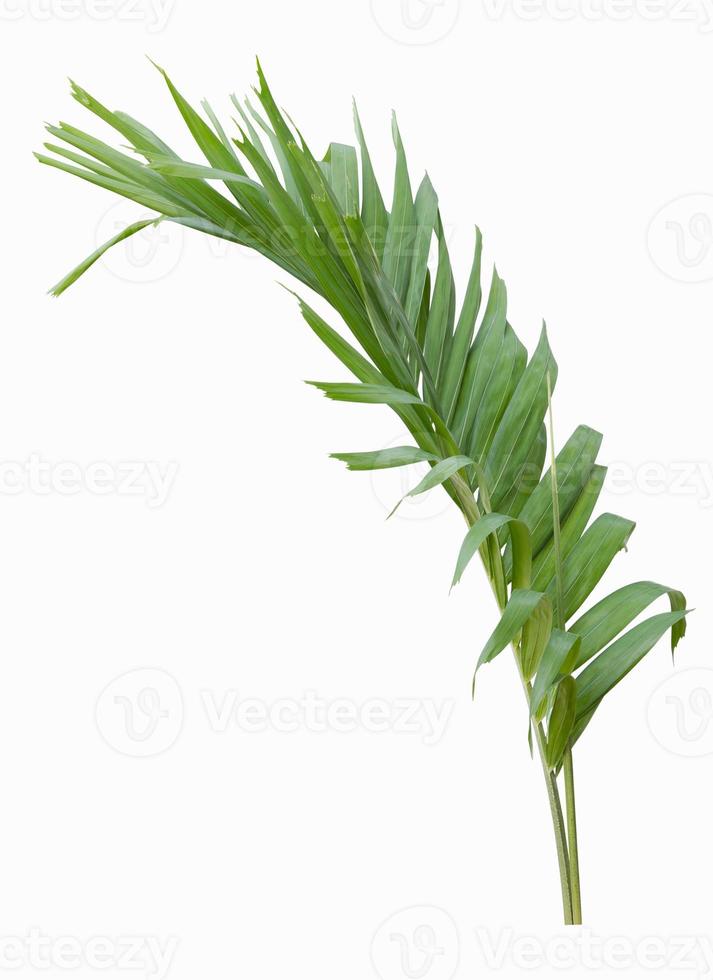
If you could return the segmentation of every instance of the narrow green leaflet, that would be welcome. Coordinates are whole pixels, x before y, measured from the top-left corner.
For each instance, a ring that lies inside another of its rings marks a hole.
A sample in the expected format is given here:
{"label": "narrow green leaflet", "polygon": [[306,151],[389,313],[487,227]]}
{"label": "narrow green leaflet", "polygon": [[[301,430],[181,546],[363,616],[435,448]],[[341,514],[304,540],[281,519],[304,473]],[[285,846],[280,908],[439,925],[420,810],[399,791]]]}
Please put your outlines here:
{"label": "narrow green leaflet", "polygon": [[184,209],[165,197],[155,194],[151,191],[133,184],[123,179],[118,175],[109,178],[104,174],[80,167],[76,167],[57,159],[47,157],[39,153],[34,153],[36,159],[42,164],[64,172],[130,200],[152,211],[158,212],[157,216],[178,218],[184,214]]}
{"label": "narrow green leaflet", "polygon": [[[182,178],[186,181],[190,181],[194,190],[207,206],[217,206],[216,198],[209,196],[215,193],[213,189],[205,186],[203,182],[207,180],[217,180],[226,184],[229,189],[236,191],[235,195],[250,213],[256,214],[268,222],[273,229],[277,229],[277,219],[272,211],[268,195],[259,183],[244,175],[244,171],[237,162],[235,167],[240,167],[239,172],[211,167],[179,160],[172,157],[158,156],[152,154],[148,157],[152,171],[165,177]],[[182,182],[175,186],[184,187]]]}
{"label": "narrow green leaflet", "polygon": [[[403,348],[403,337],[398,335],[392,312],[393,304],[398,302],[382,272],[378,267],[375,256],[368,253],[366,233],[360,218],[347,216],[345,222],[351,240],[354,244],[354,257],[359,266],[364,309],[368,325],[363,324],[376,346],[376,354],[367,347],[367,342],[359,337],[361,344],[386,375],[390,371],[390,380],[401,386],[416,385]],[[348,319],[352,332],[358,334]],[[416,345],[415,336],[412,343]]]}
{"label": "narrow green leaflet", "polygon": [[[306,146],[299,147],[293,143],[288,148],[311,189],[312,204],[317,213],[317,230],[327,248],[329,258],[343,285],[346,293],[356,290],[357,295],[363,292],[360,273],[353,251],[353,244],[349,239],[344,221],[347,216],[354,219],[358,217],[356,207],[347,215],[342,209],[332,184],[332,167],[330,162],[319,163],[315,160]],[[336,187],[343,193],[348,193],[341,179],[336,179]],[[245,141],[239,146],[243,152],[250,154],[249,143]]]}
{"label": "narrow green leaflet", "polygon": [[[74,152],[61,144],[57,144],[46,142],[43,145],[45,149],[67,159],[81,167],[92,171],[96,174],[104,177],[109,180],[114,180],[116,175],[112,168],[86,155]],[[50,163],[57,162],[39,154],[34,155],[42,162]]]}
{"label": "narrow green leaflet", "polygon": [[212,125],[214,130],[219,137],[223,145],[229,152],[233,158],[240,173],[243,173],[243,169],[240,163],[234,148],[221,123],[207,99],[202,99],[201,104]]}
{"label": "narrow green leaflet", "polygon": [[574,679],[566,676],[558,685],[551,714],[549,718],[546,757],[547,763],[550,769],[555,770],[560,764],[573,732],[576,718],[576,709],[577,693]]}
{"label": "narrow green leaflet", "polygon": [[151,169],[157,173],[172,176],[185,177],[189,179],[207,179],[223,181],[232,181],[258,191],[264,197],[264,191],[261,185],[242,173],[231,170],[220,169],[204,165],[186,162],[169,158],[160,158],[153,156],[151,162]]}
{"label": "narrow green leaflet", "polygon": [[333,328],[312,308],[298,296],[301,312],[306,322],[315,334],[361,382],[377,385],[382,385],[386,380],[374,366]]}
{"label": "narrow green leaflet", "polygon": [[[521,511],[538,485],[541,477],[547,451],[547,435],[546,428],[543,424],[531,449],[530,455],[524,464],[509,494],[503,504],[503,509],[515,516],[521,517]],[[508,551],[505,557],[509,559],[506,565],[506,577],[509,578],[511,557]]]}
{"label": "narrow green leaflet", "polygon": [[419,448],[410,446],[401,446],[377,451],[357,453],[336,453],[330,454],[331,458],[344,462],[349,470],[356,471],[365,471],[391,468],[409,465],[424,461],[431,462],[438,461],[436,456]]}
{"label": "narrow green leaflet", "polygon": [[666,632],[682,622],[687,613],[684,609],[673,612],[658,614],[631,629],[596,657],[582,672],[577,678],[577,718],[581,719],[596,708],[606,694],[614,688],[653,648]]}
{"label": "narrow green leaflet", "polygon": [[134,147],[141,152],[159,152],[169,155],[173,153],[170,147],[149,129],[123,112],[113,112],[106,107],[96,99],[86,90],[70,79],[71,93],[75,100],[109,125],[131,142]]}
{"label": "narrow green leaflet", "polygon": [[130,225],[100,247],[59,282],[49,290],[52,295],[58,297],[78,279],[110,249],[117,244],[138,233],[150,226],[159,224],[162,218],[153,218],[146,220],[140,221]]}
{"label": "narrow green leaflet", "polygon": [[[566,558],[580,539],[588,524],[603,486],[607,470],[602,466],[594,465],[589,479],[563,522],[560,536],[562,557]],[[533,564],[533,583],[536,588],[543,590],[553,581],[555,574],[555,564],[554,541],[552,537],[536,557]]]}
{"label": "narrow green leaflet", "polygon": [[[590,477],[602,440],[602,434],[586,426],[579,426],[558,454],[556,460],[557,481],[561,520],[565,519]],[[551,540],[553,531],[552,487],[551,472],[549,468],[518,515],[530,527],[534,557]],[[510,558],[506,554],[505,563],[507,572]]]}
{"label": "narrow green leaflet", "polygon": [[547,375],[551,376],[553,388],[557,377],[557,366],[549,346],[546,329],[543,325],[539,344],[510,401],[499,425],[486,460],[486,472],[490,477],[491,499],[496,510],[507,495],[522,465],[527,459],[544,419],[547,408]]}
{"label": "narrow green leaflet", "polygon": [[[566,622],[579,608],[596,586],[618,552],[624,549],[635,527],[634,522],[612,514],[602,514],[591,526],[573,548],[564,562],[563,579],[564,619]],[[552,597],[555,593],[555,582],[553,578],[546,590]]]}
{"label": "narrow green leaflet", "polygon": [[421,399],[413,394],[393,387],[382,385],[346,383],[328,383],[312,381],[305,382],[319,389],[329,398],[336,401],[394,405],[403,404],[422,405]]}
{"label": "narrow green leaflet", "polygon": [[236,95],[233,93],[230,98],[235,108],[239,114],[246,130],[253,145],[260,153],[266,162],[273,166],[272,161],[258,132],[255,128],[251,119],[251,116],[266,135],[271,134],[271,130],[264,120],[254,108],[247,97],[244,101],[244,107],[240,102]]}
{"label": "narrow green leaflet", "polygon": [[151,189],[155,192],[165,194],[170,198],[171,184],[149,170],[143,162],[106,144],[87,133],[66,123],[60,123],[58,127],[47,125],[47,132],[54,137],[95,158],[125,179],[134,182],[137,186]]}
{"label": "narrow green leaflet", "polygon": [[468,355],[456,403],[451,427],[458,446],[467,446],[467,434],[469,434],[489,380],[496,367],[506,327],[507,294],[505,284],[494,268],[488,300],[482,321]]}
{"label": "narrow green leaflet", "polygon": [[[431,277],[430,270],[427,269],[422,292],[421,301],[416,321],[415,334],[418,346],[422,349],[424,344],[431,299]],[[420,367],[416,364],[415,379],[417,382],[420,371]]]}
{"label": "narrow green leaflet", "polygon": [[415,329],[422,304],[428,271],[429,250],[438,214],[438,198],[427,175],[423,180],[417,193],[414,205],[416,224],[409,285],[404,307],[406,317]]}
{"label": "narrow green leaflet", "polygon": [[437,386],[451,340],[455,311],[455,285],[443,226],[439,217],[437,226],[438,246],[438,264],[426,329],[424,345],[424,357]]}
{"label": "narrow green leaflet", "polygon": [[[672,613],[686,609],[686,598],[681,592],[653,582],[644,581],[623,587],[600,601],[570,627],[570,632],[581,636],[581,646],[575,667],[581,667],[610,642],[646,608],[658,598],[668,594]],[[671,632],[671,648],[673,652],[686,630],[686,620],[684,617],[674,625]]]}
{"label": "narrow green leaflet", "polygon": [[491,661],[509,645],[517,640],[529,620],[544,606],[550,602],[544,594],[525,589],[514,589],[498,623],[480,655],[476,668],[476,674],[482,665]]}
{"label": "narrow green leaflet", "polygon": [[531,715],[539,722],[543,719],[547,704],[547,699],[554,684],[563,676],[569,674],[574,670],[579,654],[581,639],[572,633],[557,629],[553,629],[537,670],[530,698]]}
{"label": "narrow green leaflet", "polygon": [[[466,435],[465,443],[471,455],[479,460],[486,460],[499,426],[516,390],[525,370],[527,362],[527,352],[510,325],[507,322],[493,369],[490,374],[477,410],[473,427]],[[507,491],[498,501],[497,507],[510,512],[505,505],[506,498],[517,485],[517,473],[513,472]],[[494,491],[497,477],[486,463],[486,469]]]}
{"label": "narrow green leaflet", "polygon": [[219,136],[214,133],[209,126],[191,106],[176,88],[166,72],[157,65],[157,68],[163,77],[178,109],[192,135],[208,161],[214,167],[230,171],[234,170],[236,164],[234,154],[224,146]]}
{"label": "narrow green leaflet", "polygon": [[450,478],[460,470],[472,465],[472,461],[469,457],[463,456],[455,456],[437,462],[415,488],[410,491],[406,496],[416,496],[440,485]]}
{"label": "narrow green leaflet", "polygon": [[456,398],[465,372],[467,359],[482,298],[481,275],[482,249],[482,236],[480,230],[476,227],[475,251],[464,300],[454,333],[453,342],[448,353],[441,391],[441,396],[446,416],[446,421],[450,423],[455,406]]}
{"label": "narrow green leaflet", "polygon": [[345,215],[356,215],[359,211],[359,179],[356,149],[352,146],[339,143],[331,143],[325,160],[329,163],[329,182],[341,209],[341,213]]}
{"label": "narrow green leaflet", "polygon": [[524,523],[508,516],[496,513],[489,513],[478,520],[470,527],[461,546],[451,588],[459,582],[463,573],[473,557],[490,535],[503,526],[509,525],[514,549],[514,573],[513,582],[516,589],[529,589],[531,570],[531,556],[529,531]]}
{"label": "narrow green leaflet", "polygon": [[[307,215],[308,209],[301,195],[291,168],[289,157],[275,133],[247,98],[244,104],[252,117],[268,138],[278,163],[283,180],[285,189],[303,215]],[[243,120],[253,145],[264,159],[266,164],[275,172],[271,160],[266,152],[263,144],[235,97],[231,97]]]}
{"label": "narrow green leaflet", "polygon": [[389,518],[393,515],[406,498],[419,495],[443,484],[461,470],[472,465],[473,461],[469,457],[461,456],[455,456],[437,462],[420,482],[397,503],[390,513]]}
{"label": "narrow green leaflet", "polygon": [[383,255],[383,269],[386,276],[390,281],[399,299],[404,303],[409,285],[415,230],[415,219],[411,188],[405,153],[396,121],[395,115],[392,122],[393,135],[397,156],[393,203],[386,236]]}
{"label": "narrow green leaflet", "polygon": [[452,456],[447,459],[443,459],[430,469],[421,481],[400,500],[392,510],[388,517],[393,516],[407,497],[415,497],[419,495],[442,485],[459,471],[473,465],[473,460],[466,456]]}
{"label": "narrow green leaflet", "polygon": [[[296,137],[278,107],[270,89],[258,59],[257,68],[259,84],[256,94],[272,128],[269,132],[273,133],[272,142],[281,167],[285,167],[285,187],[289,189],[293,182],[299,203],[298,210],[316,221],[316,212],[311,199],[311,190],[295,161],[295,157],[291,152],[291,148],[295,145]],[[291,175],[289,180],[287,174]]]}
{"label": "narrow green leaflet", "polygon": [[545,595],[524,627],[521,644],[520,658],[522,673],[526,681],[530,681],[537,671],[552,631],[553,619],[553,609],[551,600],[549,596]]}
{"label": "narrow green leaflet", "polygon": [[376,255],[381,263],[388,228],[389,218],[375,175],[357,109],[354,103],[354,118],[355,128],[360,148],[362,171],[362,208],[361,215],[364,226],[372,243]]}

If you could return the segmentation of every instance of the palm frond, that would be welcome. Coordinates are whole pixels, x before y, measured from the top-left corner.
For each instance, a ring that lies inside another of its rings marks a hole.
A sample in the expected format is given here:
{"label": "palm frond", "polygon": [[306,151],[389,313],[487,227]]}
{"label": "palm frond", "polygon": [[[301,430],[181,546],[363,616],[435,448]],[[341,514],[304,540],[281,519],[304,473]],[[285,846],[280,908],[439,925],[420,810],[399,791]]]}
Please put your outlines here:
{"label": "palm frond", "polygon": [[[531,357],[508,320],[506,284],[494,269],[482,314],[482,235],[476,228],[472,270],[459,302],[437,196],[427,176],[413,192],[404,143],[394,118],[392,129],[396,153],[393,200],[387,210],[355,107],[356,147],[333,142],[320,159],[276,103],[258,63],[257,108],[232,98],[239,117],[231,137],[205,102],[205,117],[190,105],[161,68],[170,96],[206,162],[184,160],[150,129],[125,113],[111,111],[73,82],[72,97],[131,144],[126,153],[66,123],[47,127],[52,139],[38,160],[153,209],[156,220],[170,221],[257,250],[330,305],[351,338],[330,325],[301,297],[300,310],[310,328],[357,380],[348,382],[311,382],[331,399],[390,405],[410,434],[414,444],[383,451],[333,454],[355,471],[424,461],[432,468],[412,494],[442,484],[470,525],[456,566],[455,585],[476,553],[480,554],[500,607],[501,618],[478,660],[478,668],[512,643],[527,691],[534,724],[549,719],[540,749],[547,769],[557,770],[567,747],[579,738],[604,697],[670,629],[673,649],[685,632],[686,602],[681,592],[646,582],[619,589],[568,626],[628,541],[635,524],[607,513],[590,522],[607,470],[597,462],[602,436],[587,426],[579,426],[554,459],[556,502],[551,472],[543,473],[547,443],[545,419],[558,371],[545,326]],[[58,296],[108,249],[145,226],[141,221],[105,244],[52,289]],[[651,602],[667,593],[672,609],[622,633]],[[431,265],[430,252],[435,242],[437,258]]]}

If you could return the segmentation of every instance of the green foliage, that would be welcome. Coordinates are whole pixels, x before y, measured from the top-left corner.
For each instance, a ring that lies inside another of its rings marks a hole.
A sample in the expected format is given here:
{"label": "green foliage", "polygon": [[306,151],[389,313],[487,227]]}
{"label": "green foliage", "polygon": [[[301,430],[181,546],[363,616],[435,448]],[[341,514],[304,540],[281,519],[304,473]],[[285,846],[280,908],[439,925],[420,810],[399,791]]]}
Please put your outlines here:
{"label": "green foliage", "polygon": [[[349,340],[298,297],[302,314],[310,328],[357,380],[314,384],[331,400],[390,405],[411,435],[414,444],[372,452],[333,454],[354,470],[379,469],[421,461],[432,467],[411,494],[442,485],[470,525],[458,557],[453,583],[457,583],[474,555],[479,552],[501,609],[501,618],[477,661],[479,668],[512,643],[529,698],[533,725],[549,721],[541,754],[553,770],[588,724],[601,701],[670,628],[673,649],[685,633],[685,599],[681,593],[646,581],[617,590],[570,623],[631,537],[633,522],[607,513],[590,522],[607,470],[596,461],[603,436],[584,425],[576,429],[543,475],[547,441],[545,419],[558,372],[545,327],[531,358],[508,320],[506,285],[494,269],[482,316],[482,236],[476,228],[473,264],[462,302],[458,300],[436,192],[426,176],[414,196],[403,142],[395,119],[392,125],[396,159],[392,202],[387,211],[355,108],[357,148],[333,142],[320,160],[276,104],[259,65],[258,108],[232,98],[240,118],[234,139],[228,137],[207,103],[205,118],[189,104],[162,70],[171,97],[206,162],[185,161],[152,131],[124,113],[111,111],[74,83],[73,98],[120,135],[127,153],[65,123],[47,127],[53,140],[38,160],[150,208],[155,216],[260,252],[304,286],[328,302],[347,329]],[[123,231],[64,278],[51,292],[59,296],[108,249],[150,223],[142,220]],[[673,612],[654,616],[620,635],[650,603],[667,593]],[[437,257],[432,267],[429,258],[434,243]]]}

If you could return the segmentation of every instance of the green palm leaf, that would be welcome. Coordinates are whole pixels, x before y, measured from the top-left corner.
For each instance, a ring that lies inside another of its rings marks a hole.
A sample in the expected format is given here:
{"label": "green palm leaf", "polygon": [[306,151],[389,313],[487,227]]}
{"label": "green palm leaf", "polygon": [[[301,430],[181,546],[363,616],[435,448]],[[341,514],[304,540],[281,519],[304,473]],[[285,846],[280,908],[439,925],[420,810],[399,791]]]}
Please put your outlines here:
{"label": "green palm leaf", "polygon": [[376,470],[404,466],[425,461],[436,462],[437,457],[416,447],[403,446],[373,452],[353,453],[332,453],[331,457],[346,463],[348,469],[353,471]]}
{"label": "green palm leaf", "polygon": [[659,614],[643,622],[629,631],[613,643],[592,661],[577,678],[577,716],[578,722],[584,718],[588,720],[605,695],[617,685],[655,645],[664,634],[682,622],[686,615],[686,609],[673,612]]}
{"label": "green palm leaf", "polygon": [[[311,382],[331,400],[391,406],[414,443],[378,451],[333,454],[353,470],[371,470],[427,462],[431,468],[410,494],[421,494],[442,485],[468,522],[452,581],[455,586],[477,552],[480,556],[498,602],[500,617],[478,660],[478,668],[512,644],[529,703],[529,714],[543,764],[556,833],[566,922],[577,917],[576,884],[571,877],[554,770],[571,762],[571,750],[604,697],[670,629],[673,649],[685,632],[686,602],[681,592],[643,581],[612,593],[565,627],[587,600],[631,535],[633,522],[607,513],[591,521],[607,469],[596,462],[602,436],[586,426],[579,426],[552,461],[554,469],[542,475],[547,448],[545,419],[558,368],[544,327],[531,358],[508,319],[506,286],[495,269],[482,315],[482,236],[476,228],[473,261],[464,294],[459,301],[436,192],[425,176],[414,197],[404,145],[394,117],[392,129],[396,155],[392,209],[387,210],[355,107],[356,147],[334,141],[320,160],[278,106],[258,63],[257,107],[232,97],[239,119],[233,136],[224,129],[212,107],[203,102],[205,117],[190,105],[163,70],[159,68],[175,106],[206,163],[185,160],[150,128],[123,112],[113,112],[73,82],[73,99],[130,143],[127,153],[67,123],[47,127],[52,139],[39,161],[149,208],[156,216],[135,222],[95,252],[53,287],[58,296],[112,248],[154,221],[167,221],[259,251],[335,311],[342,324],[337,330],[307,301],[298,297],[302,318],[356,381]],[[650,604],[666,593],[672,609],[627,629]]]}

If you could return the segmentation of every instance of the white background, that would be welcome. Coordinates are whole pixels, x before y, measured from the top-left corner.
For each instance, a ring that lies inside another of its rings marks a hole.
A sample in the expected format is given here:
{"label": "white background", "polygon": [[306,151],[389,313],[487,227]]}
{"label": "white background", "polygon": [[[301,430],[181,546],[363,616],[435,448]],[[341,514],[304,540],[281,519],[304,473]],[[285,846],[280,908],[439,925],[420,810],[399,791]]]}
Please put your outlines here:
{"label": "white background", "polygon": [[[555,406],[560,441],[581,421],[606,433],[602,457],[625,475],[601,503],[638,521],[638,531],[607,577],[607,590],[644,577],[683,588],[696,610],[674,674],[665,642],[609,698],[576,751],[585,920],[596,940],[658,938],[666,976],[679,974],[677,937],[710,936],[711,677],[710,545],[713,522],[710,387],[713,292],[710,14],[706,6],[489,6],[482,0],[401,9],[396,0],[232,3],[180,0],[157,11],[146,3],[3,0],[0,50],[3,80],[3,322],[0,367],[3,667],[0,700],[2,761],[0,930],[5,969],[19,977],[43,972],[26,939],[33,927],[55,944],[50,976],[66,975],[56,941],[70,936],[86,961],[91,937],[175,943],[170,980],[301,977],[349,980],[529,975],[515,938],[562,936],[554,849],[541,773],[527,752],[524,705],[507,655],[482,672],[476,705],[468,697],[473,664],[496,619],[484,578],[475,565],[449,599],[447,586],[464,529],[441,491],[385,524],[385,515],[402,491],[400,475],[351,474],[326,455],[402,441],[387,409],[329,404],[301,379],[346,380],[345,372],[307,331],[273,267],[253,256],[174,229],[109,257],[59,301],[44,295],[51,283],[142,209],[115,203],[105,192],[34,164],[45,118],[102,130],[67,94],[68,74],[112,107],[134,114],[198,160],[148,52],[195,103],[206,95],[229,124],[229,92],[248,92],[258,52],[275,92],[319,151],[331,140],[351,141],[351,96],[356,96],[388,197],[392,162],[388,111],[396,108],[415,179],[426,167],[440,195],[460,284],[468,266],[476,220],[509,288],[511,321],[531,349],[545,315],[561,371]],[[430,745],[426,733],[352,731],[215,729],[201,694],[220,705],[234,692],[267,705],[311,691],[324,702],[417,699],[453,709],[444,737]],[[96,462],[151,464],[175,475],[166,500],[90,485]],[[163,702],[155,741],[129,739],[120,711],[148,675]],[[48,492],[11,482],[34,455],[55,480]],[[548,952],[536,976],[591,975],[582,955],[562,971]],[[610,954],[595,975],[647,976],[652,964],[617,963]],[[441,952],[428,964],[412,941],[418,925],[431,926]],[[84,962],[76,977],[158,975]],[[489,964],[479,928],[507,944],[500,970]],[[64,462],[86,482],[69,494],[56,472]],[[394,955],[400,933],[412,946],[405,970]],[[437,907],[397,918],[377,935],[381,922],[413,905]],[[144,668],[168,673],[130,676],[100,695],[117,677]]]}

